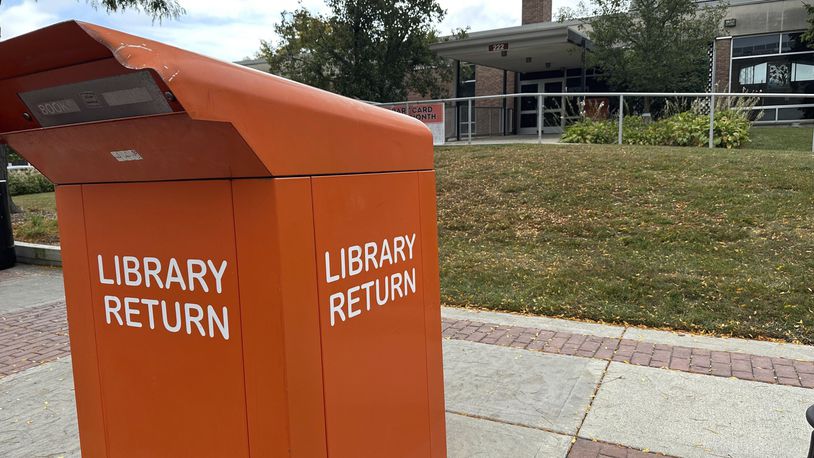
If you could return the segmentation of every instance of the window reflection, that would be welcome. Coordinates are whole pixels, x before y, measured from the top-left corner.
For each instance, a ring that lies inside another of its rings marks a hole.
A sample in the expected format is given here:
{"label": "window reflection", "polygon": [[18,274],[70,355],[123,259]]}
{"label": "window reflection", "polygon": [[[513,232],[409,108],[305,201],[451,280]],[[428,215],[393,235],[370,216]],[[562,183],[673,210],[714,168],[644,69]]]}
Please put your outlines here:
{"label": "window reflection", "polygon": [[773,34],[771,35],[751,36],[734,38],[732,45],[732,56],[737,57],[758,55],[771,54],[778,54],[780,47],[780,34]]}
{"label": "window reflection", "polygon": [[749,66],[741,69],[739,75],[739,83],[742,85],[749,85],[766,83],[766,76],[767,64],[765,62],[758,64]]}
{"label": "window reflection", "polygon": [[796,82],[799,81],[810,81],[814,80],[814,65],[805,63],[798,63],[794,62],[796,63],[792,63],[792,81]]}

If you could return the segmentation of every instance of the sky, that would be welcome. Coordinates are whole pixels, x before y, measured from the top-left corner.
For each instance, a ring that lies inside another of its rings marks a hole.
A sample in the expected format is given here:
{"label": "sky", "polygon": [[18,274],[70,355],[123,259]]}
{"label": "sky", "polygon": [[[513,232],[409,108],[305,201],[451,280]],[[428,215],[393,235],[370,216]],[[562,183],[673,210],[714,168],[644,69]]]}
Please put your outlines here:
{"label": "sky", "polygon": [[[260,46],[260,39],[274,40],[273,24],[279,22],[281,12],[298,8],[298,0],[179,0],[188,13],[177,20],[166,19],[161,23],[155,22],[148,16],[133,10],[109,14],[103,9],[94,9],[92,0],[0,0],[0,38],[8,39],[57,22],[74,19],[101,25],[159,41],[223,60],[234,61],[254,56]],[[447,11],[446,19],[437,27],[443,36],[455,29],[469,27],[473,31],[520,25],[521,0],[437,0]],[[312,11],[321,11],[325,9],[323,0],[300,0],[303,5]],[[554,0],[553,9],[555,13],[561,6],[573,6],[577,0]]]}

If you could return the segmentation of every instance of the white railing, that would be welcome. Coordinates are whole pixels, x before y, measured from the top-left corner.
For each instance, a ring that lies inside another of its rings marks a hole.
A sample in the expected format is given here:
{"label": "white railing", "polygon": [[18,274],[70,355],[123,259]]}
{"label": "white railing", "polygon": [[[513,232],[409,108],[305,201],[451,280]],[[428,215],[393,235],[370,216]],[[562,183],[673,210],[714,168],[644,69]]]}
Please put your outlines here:
{"label": "white railing", "polygon": [[[375,105],[383,106],[398,105],[422,104],[429,103],[467,102],[468,121],[472,119],[473,102],[481,100],[506,99],[524,97],[537,97],[537,131],[538,143],[542,143],[543,125],[543,97],[580,98],[611,97],[619,99],[618,122],[618,144],[623,144],[624,103],[625,97],[647,98],[704,98],[709,99],[710,122],[708,148],[714,148],[714,125],[715,99],[719,97],[736,97],[813,99],[813,103],[809,105],[800,104],[760,106],[745,108],[751,110],[764,110],[784,108],[814,108],[814,94],[784,93],[717,93],[699,92],[667,93],[643,92],[560,92],[554,93],[540,92],[536,93],[519,93],[464,97],[377,103]],[[472,143],[472,122],[467,122],[468,128],[466,134],[468,144]],[[814,134],[812,140],[812,152],[814,152]]]}

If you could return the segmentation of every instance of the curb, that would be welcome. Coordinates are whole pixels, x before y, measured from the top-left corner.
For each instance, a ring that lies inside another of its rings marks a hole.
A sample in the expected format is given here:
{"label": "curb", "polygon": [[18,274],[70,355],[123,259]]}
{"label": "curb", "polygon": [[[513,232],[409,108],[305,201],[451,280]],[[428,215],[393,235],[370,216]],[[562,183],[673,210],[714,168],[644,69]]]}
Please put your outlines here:
{"label": "curb", "polygon": [[61,248],[58,246],[46,245],[21,242],[15,242],[15,250],[18,263],[49,266],[54,267],[62,267]]}

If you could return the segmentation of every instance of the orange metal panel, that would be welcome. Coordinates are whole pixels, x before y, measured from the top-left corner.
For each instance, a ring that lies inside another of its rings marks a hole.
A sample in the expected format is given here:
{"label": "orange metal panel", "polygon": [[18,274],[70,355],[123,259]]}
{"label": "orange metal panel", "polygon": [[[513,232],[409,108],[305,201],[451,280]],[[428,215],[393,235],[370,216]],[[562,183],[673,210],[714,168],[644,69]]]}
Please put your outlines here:
{"label": "orange metal panel", "polygon": [[425,326],[427,350],[427,381],[429,393],[429,417],[432,442],[432,457],[446,457],[445,406],[444,396],[442,340],[440,306],[440,282],[439,271],[435,172],[418,172],[421,219],[422,248],[424,267],[424,282]]}
{"label": "orange metal panel", "polygon": [[314,214],[326,411],[329,455],[337,457],[411,456],[430,457],[431,446],[428,423],[429,418],[424,301],[423,262],[417,173],[394,173],[313,178]]}
{"label": "orange metal panel", "polygon": [[241,293],[247,397],[251,451],[253,456],[279,456],[310,457],[327,456],[323,400],[322,369],[313,240],[313,218],[311,210],[311,186],[309,178],[233,180],[233,192]]}
{"label": "orange metal panel", "polygon": [[[269,172],[255,156],[232,126],[228,123],[191,120],[185,113],[171,114],[49,128],[6,134],[7,142],[18,151],[25,151],[25,158],[55,183],[119,182],[124,181],[159,181],[173,179],[193,179],[268,176]],[[120,162],[111,153],[123,150],[134,150],[141,156],[141,160]]]}
{"label": "orange metal panel", "polygon": [[[0,132],[17,149],[57,183],[112,183],[57,187],[83,452],[88,456],[319,456],[348,457],[389,456],[444,457],[445,451],[434,174],[415,171],[432,168],[431,136],[425,126],[416,120],[259,72],[206,58],[172,47],[89,24],[67,23],[0,43],[0,61],[11,64],[0,71]],[[33,129],[19,120],[19,92],[145,69],[153,69],[188,112]],[[345,174],[353,174],[285,179],[280,176]],[[321,135],[307,133],[316,121]],[[64,51],[59,44],[81,48]]]}
{"label": "orange metal panel", "polygon": [[96,41],[83,32],[80,25],[74,21],[67,21],[40,30],[35,33],[29,33],[14,38],[14,46],[3,48],[2,61],[8,63],[0,68],[0,79],[9,78],[16,75],[30,74],[110,57],[110,52],[107,48]]}
{"label": "orange metal panel", "polygon": [[90,267],[88,263],[82,192],[81,186],[59,186],[56,190],[57,204],[67,308],[67,316],[70,329],[70,339],[75,393],[80,434],[81,453],[87,457],[107,457],[105,426],[102,406],[101,387],[97,362],[97,346],[94,329],[94,315],[91,303]]}
{"label": "orange metal panel", "polygon": [[242,353],[241,312],[234,238],[231,189],[229,181],[83,185],[88,258],[91,267],[92,301],[109,452],[111,456],[249,456]]}

